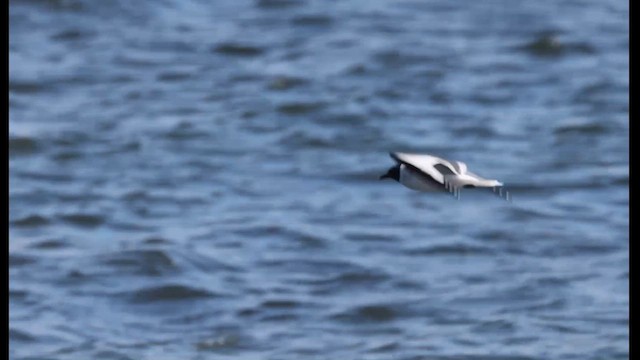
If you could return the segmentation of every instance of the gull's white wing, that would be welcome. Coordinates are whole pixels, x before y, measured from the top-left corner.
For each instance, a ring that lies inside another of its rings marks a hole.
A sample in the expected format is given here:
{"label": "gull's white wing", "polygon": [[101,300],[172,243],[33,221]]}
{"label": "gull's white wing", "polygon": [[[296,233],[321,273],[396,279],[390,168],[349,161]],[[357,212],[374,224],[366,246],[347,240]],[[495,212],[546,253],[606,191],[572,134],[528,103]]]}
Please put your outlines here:
{"label": "gull's white wing", "polygon": [[454,171],[458,174],[463,174],[467,173],[467,165],[463,162],[457,161],[453,161],[451,162],[456,171]]}
{"label": "gull's white wing", "polygon": [[504,185],[496,180],[483,178],[473,173],[467,171],[467,172],[463,174],[459,174],[445,175],[444,179],[450,188],[461,188],[465,186],[482,187],[500,187]]}
{"label": "gull's white wing", "polygon": [[504,185],[500,182],[492,179],[486,179],[468,171],[467,165],[463,162],[457,161],[449,161],[432,155],[420,154],[414,154],[394,152],[389,154],[397,161],[409,165],[428,175],[441,184],[446,184],[448,188],[461,188],[465,186],[484,187],[499,187]]}
{"label": "gull's white wing", "polygon": [[443,172],[446,174],[450,173],[455,175],[456,169],[449,162],[441,158],[435,156],[423,154],[414,154],[394,152],[389,155],[397,161],[411,166],[428,175],[438,182],[444,185],[444,176]]}
{"label": "gull's white wing", "polygon": [[[502,198],[503,196],[503,184],[497,180],[483,178],[469,171],[465,163],[458,161],[449,161],[432,155],[422,154],[413,154],[407,153],[393,152],[389,154],[395,161],[423,174],[424,175],[443,185],[445,189],[452,193],[459,199],[460,197],[460,190],[465,187],[492,187],[494,192],[499,191],[497,194]],[[504,193],[507,201],[511,201],[508,190]]]}
{"label": "gull's white wing", "polygon": [[[503,183],[496,180],[485,179],[477,175],[470,172],[465,173],[467,174],[457,175],[445,175],[444,184],[446,189],[459,199],[460,197],[460,189],[461,189],[467,186],[480,187],[492,187],[494,192],[501,198],[511,201],[509,192],[507,191],[503,193]],[[498,192],[495,191],[497,187]]]}

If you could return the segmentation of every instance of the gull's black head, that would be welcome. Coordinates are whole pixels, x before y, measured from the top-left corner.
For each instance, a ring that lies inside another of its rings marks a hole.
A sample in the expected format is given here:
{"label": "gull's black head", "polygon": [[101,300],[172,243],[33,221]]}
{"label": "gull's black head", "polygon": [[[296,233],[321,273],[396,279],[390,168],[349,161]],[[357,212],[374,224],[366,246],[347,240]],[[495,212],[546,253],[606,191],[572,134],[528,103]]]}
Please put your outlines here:
{"label": "gull's black head", "polygon": [[399,181],[400,177],[400,165],[397,165],[389,169],[387,173],[379,177],[381,178],[378,179],[382,180],[388,178],[390,178],[394,180]]}

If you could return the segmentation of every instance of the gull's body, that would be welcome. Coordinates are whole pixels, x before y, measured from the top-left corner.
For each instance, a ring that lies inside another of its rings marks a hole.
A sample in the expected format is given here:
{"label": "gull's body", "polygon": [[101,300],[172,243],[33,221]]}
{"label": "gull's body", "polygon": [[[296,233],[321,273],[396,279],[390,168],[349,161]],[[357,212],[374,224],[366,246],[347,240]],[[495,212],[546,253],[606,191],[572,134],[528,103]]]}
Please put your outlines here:
{"label": "gull's body", "polygon": [[404,164],[399,164],[399,182],[405,186],[409,188],[417,191],[428,192],[439,191],[443,190],[443,185],[432,178],[428,176],[424,176],[421,172],[417,171],[410,167]]}
{"label": "gull's body", "polygon": [[[413,154],[394,152],[389,155],[396,161],[396,165],[390,169],[386,174],[379,179],[392,178],[408,188],[422,192],[445,191],[452,192],[459,196],[459,189],[467,187],[484,187],[499,188],[502,196],[502,183],[496,180],[488,179],[483,178],[467,170],[467,165],[459,161],[450,161],[432,155],[422,154]],[[509,195],[506,192],[507,200]]]}

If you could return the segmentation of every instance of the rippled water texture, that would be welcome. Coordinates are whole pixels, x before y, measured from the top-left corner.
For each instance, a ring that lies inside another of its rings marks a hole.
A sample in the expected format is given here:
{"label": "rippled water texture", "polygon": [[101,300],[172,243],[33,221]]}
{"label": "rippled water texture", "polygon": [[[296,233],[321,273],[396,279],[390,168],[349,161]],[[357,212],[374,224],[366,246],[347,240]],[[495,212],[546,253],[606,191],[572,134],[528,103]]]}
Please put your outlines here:
{"label": "rippled water texture", "polygon": [[[12,0],[10,4],[10,295],[10,358],[20,359],[628,359],[628,351],[628,178],[628,1],[440,1],[168,0],[164,1]],[[445,194],[418,194],[389,181],[377,181],[392,163],[388,150],[422,151],[464,161],[478,174],[504,181],[514,197],[511,204],[484,192],[463,191],[460,202]]]}

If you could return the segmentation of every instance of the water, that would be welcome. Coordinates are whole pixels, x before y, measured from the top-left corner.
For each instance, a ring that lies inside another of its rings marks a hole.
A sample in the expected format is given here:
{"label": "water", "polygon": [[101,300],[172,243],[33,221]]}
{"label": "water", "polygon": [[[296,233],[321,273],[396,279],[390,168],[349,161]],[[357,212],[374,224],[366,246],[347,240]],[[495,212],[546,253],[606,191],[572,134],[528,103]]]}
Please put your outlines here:
{"label": "water", "polygon": [[[546,1],[515,3],[508,1],[302,1],[286,0],[198,1],[141,1],[27,0],[10,2],[10,233],[9,247],[10,357],[14,359],[621,359],[629,358],[628,217],[628,3],[623,1]],[[476,173],[506,182],[514,203],[504,202],[490,194],[464,191],[460,202],[444,194],[419,194],[377,177],[393,164],[387,151],[425,151],[465,161]]]}

